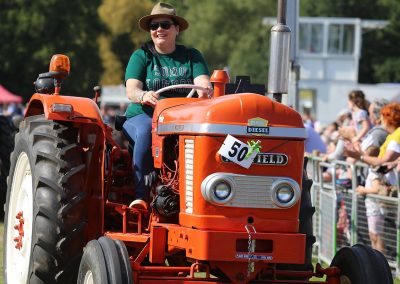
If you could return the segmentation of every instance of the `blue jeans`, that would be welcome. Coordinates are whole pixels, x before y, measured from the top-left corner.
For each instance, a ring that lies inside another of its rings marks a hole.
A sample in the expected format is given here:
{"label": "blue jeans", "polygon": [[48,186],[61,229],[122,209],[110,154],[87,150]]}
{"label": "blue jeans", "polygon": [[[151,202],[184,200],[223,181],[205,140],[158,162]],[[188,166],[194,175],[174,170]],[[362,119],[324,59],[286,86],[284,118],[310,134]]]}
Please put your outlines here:
{"label": "blue jeans", "polygon": [[152,119],[148,114],[141,114],[128,119],[123,125],[123,132],[128,138],[133,147],[133,153],[132,166],[134,171],[135,191],[135,198],[144,200],[149,202],[150,188],[144,184],[144,176],[147,175],[154,170],[153,165],[154,165],[151,150],[151,145],[152,141],[151,137]]}

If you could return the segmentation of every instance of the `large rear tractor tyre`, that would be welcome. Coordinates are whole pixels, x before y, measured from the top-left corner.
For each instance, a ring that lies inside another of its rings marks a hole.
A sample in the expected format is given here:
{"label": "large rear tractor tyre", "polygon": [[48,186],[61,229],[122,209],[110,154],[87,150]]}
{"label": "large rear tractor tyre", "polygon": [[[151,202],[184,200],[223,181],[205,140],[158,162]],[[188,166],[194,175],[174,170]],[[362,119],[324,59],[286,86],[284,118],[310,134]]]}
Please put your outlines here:
{"label": "large rear tractor tyre", "polygon": [[119,241],[114,241],[107,237],[102,237],[97,240],[93,240],[88,243],[84,250],[84,252],[79,269],[78,279],[77,284],[106,284],[110,283],[121,284],[133,284],[132,270],[130,265],[129,258],[126,248],[123,242]]}
{"label": "large rear tractor tyre", "polygon": [[10,154],[13,150],[14,146],[14,138],[16,130],[11,124],[10,120],[6,116],[0,115],[0,219],[4,219],[4,213],[3,209],[6,198],[7,186],[7,177],[9,173],[10,163]]}
{"label": "large rear tractor tyre", "polygon": [[86,214],[84,185],[85,169],[83,162],[83,149],[78,145],[79,130],[68,123],[61,123],[45,119],[43,115],[27,117],[21,124],[20,130],[15,139],[15,149],[11,156],[11,165],[7,191],[5,219],[4,250],[4,273],[5,283],[76,283],[78,269],[85,241]]}
{"label": "large rear tractor tyre", "polygon": [[313,234],[313,216],[315,212],[315,207],[312,206],[311,189],[313,183],[312,179],[309,179],[306,170],[308,159],[306,156],[304,159],[304,165],[302,183],[302,187],[301,202],[299,216],[299,232],[305,234],[306,236],[305,264],[296,267],[296,270],[306,270],[311,271],[313,270],[312,259],[312,247],[316,240]]}
{"label": "large rear tractor tyre", "polygon": [[340,284],[392,284],[393,281],[389,266],[384,256],[377,251],[365,245],[358,244],[351,247],[345,247],[339,250],[333,259],[331,265],[339,268],[341,272],[340,275]]}
{"label": "large rear tractor tyre", "polygon": [[[315,207],[312,206],[311,192],[310,191],[313,183],[311,179],[309,179],[306,170],[308,159],[306,156],[304,160],[302,183],[302,188],[300,209],[299,216],[299,233],[305,234],[306,236],[305,259],[304,264],[278,264],[276,269],[283,270],[306,271],[313,271],[312,258],[312,248],[315,241],[315,237],[313,234],[313,215],[315,211]],[[291,279],[295,279],[290,277],[280,277],[286,280]]]}

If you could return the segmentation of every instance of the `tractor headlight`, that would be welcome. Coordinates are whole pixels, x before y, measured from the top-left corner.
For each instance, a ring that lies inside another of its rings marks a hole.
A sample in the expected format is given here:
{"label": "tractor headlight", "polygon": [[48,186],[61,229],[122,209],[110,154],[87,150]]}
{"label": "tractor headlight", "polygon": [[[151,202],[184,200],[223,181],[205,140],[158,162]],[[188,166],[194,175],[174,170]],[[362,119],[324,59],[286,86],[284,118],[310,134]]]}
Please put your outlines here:
{"label": "tractor headlight", "polygon": [[282,186],[277,189],[276,194],[278,200],[282,203],[287,203],[291,201],[294,195],[294,191],[292,187],[291,186],[287,184],[283,184]]}
{"label": "tractor headlight", "polygon": [[272,199],[276,205],[280,207],[284,207],[288,208],[291,207],[299,200],[300,196],[300,189],[298,185],[295,181],[288,179],[282,179],[275,181],[272,185],[272,189],[271,193],[272,195]]}
{"label": "tractor headlight", "polygon": [[201,189],[202,194],[205,200],[209,201],[209,202],[214,204],[221,205],[226,203],[232,199],[233,195],[233,188],[234,188],[232,179],[228,177],[228,176],[224,174],[219,173],[217,174],[213,174],[209,176],[202,182]]}
{"label": "tractor headlight", "polygon": [[232,189],[231,188],[230,184],[225,181],[220,181],[220,182],[214,185],[214,196],[220,200],[225,200],[230,194]]}

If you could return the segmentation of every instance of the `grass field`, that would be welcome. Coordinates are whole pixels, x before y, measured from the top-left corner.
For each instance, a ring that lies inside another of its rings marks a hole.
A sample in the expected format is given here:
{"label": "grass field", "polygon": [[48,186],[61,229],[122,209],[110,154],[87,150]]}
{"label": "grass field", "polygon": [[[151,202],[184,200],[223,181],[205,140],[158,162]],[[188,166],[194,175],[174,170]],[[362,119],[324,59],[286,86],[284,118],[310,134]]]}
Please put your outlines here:
{"label": "grass field", "polygon": [[[0,278],[0,284],[2,284],[4,283],[3,276],[3,243],[3,239],[4,225],[2,221],[0,224],[0,256],[1,254],[0,263],[1,267]],[[394,282],[394,284],[400,284],[400,279],[395,279]],[[13,282],[12,284],[14,284]]]}

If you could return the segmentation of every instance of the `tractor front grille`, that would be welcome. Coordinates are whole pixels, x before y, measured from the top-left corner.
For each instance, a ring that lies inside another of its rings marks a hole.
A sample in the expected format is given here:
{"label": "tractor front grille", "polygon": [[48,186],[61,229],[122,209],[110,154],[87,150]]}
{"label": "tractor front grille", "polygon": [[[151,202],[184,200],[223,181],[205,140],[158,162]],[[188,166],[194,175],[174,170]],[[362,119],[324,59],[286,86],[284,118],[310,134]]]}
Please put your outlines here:
{"label": "tractor front grille", "polygon": [[185,206],[186,204],[185,212],[188,213],[193,213],[193,183],[194,161],[194,140],[192,139],[185,139]]}
{"label": "tractor front grille", "polygon": [[260,208],[280,208],[275,204],[273,203],[271,193],[272,183],[279,178],[275,177],[255,176],[236,175],[231,175],[235,183],[235,194],[231,201],[224,205],[227,206],[237,207]]}
{"label": "tractor front grille", "polygon": [[[290,207],[297,201],[300,196],[300,188],[297,182],[287,177],[271,176],[255,176],[222,172],[218,172],[210,175],[203,180],[201,187],[203,198],[210,202],[219,206],[247,208],[261,208],[284,209]],[[289,205],[285,207],[283,203],[276,202],[277,186],[281,184],[288,184],[288,183],[292,185],[293,193],[292,201],[287,203]],[[219,199],[215,197],[214,188],[215,185],[220,183],[225,182],[231,186],[231,194],[226,199],[226,201]]]}

